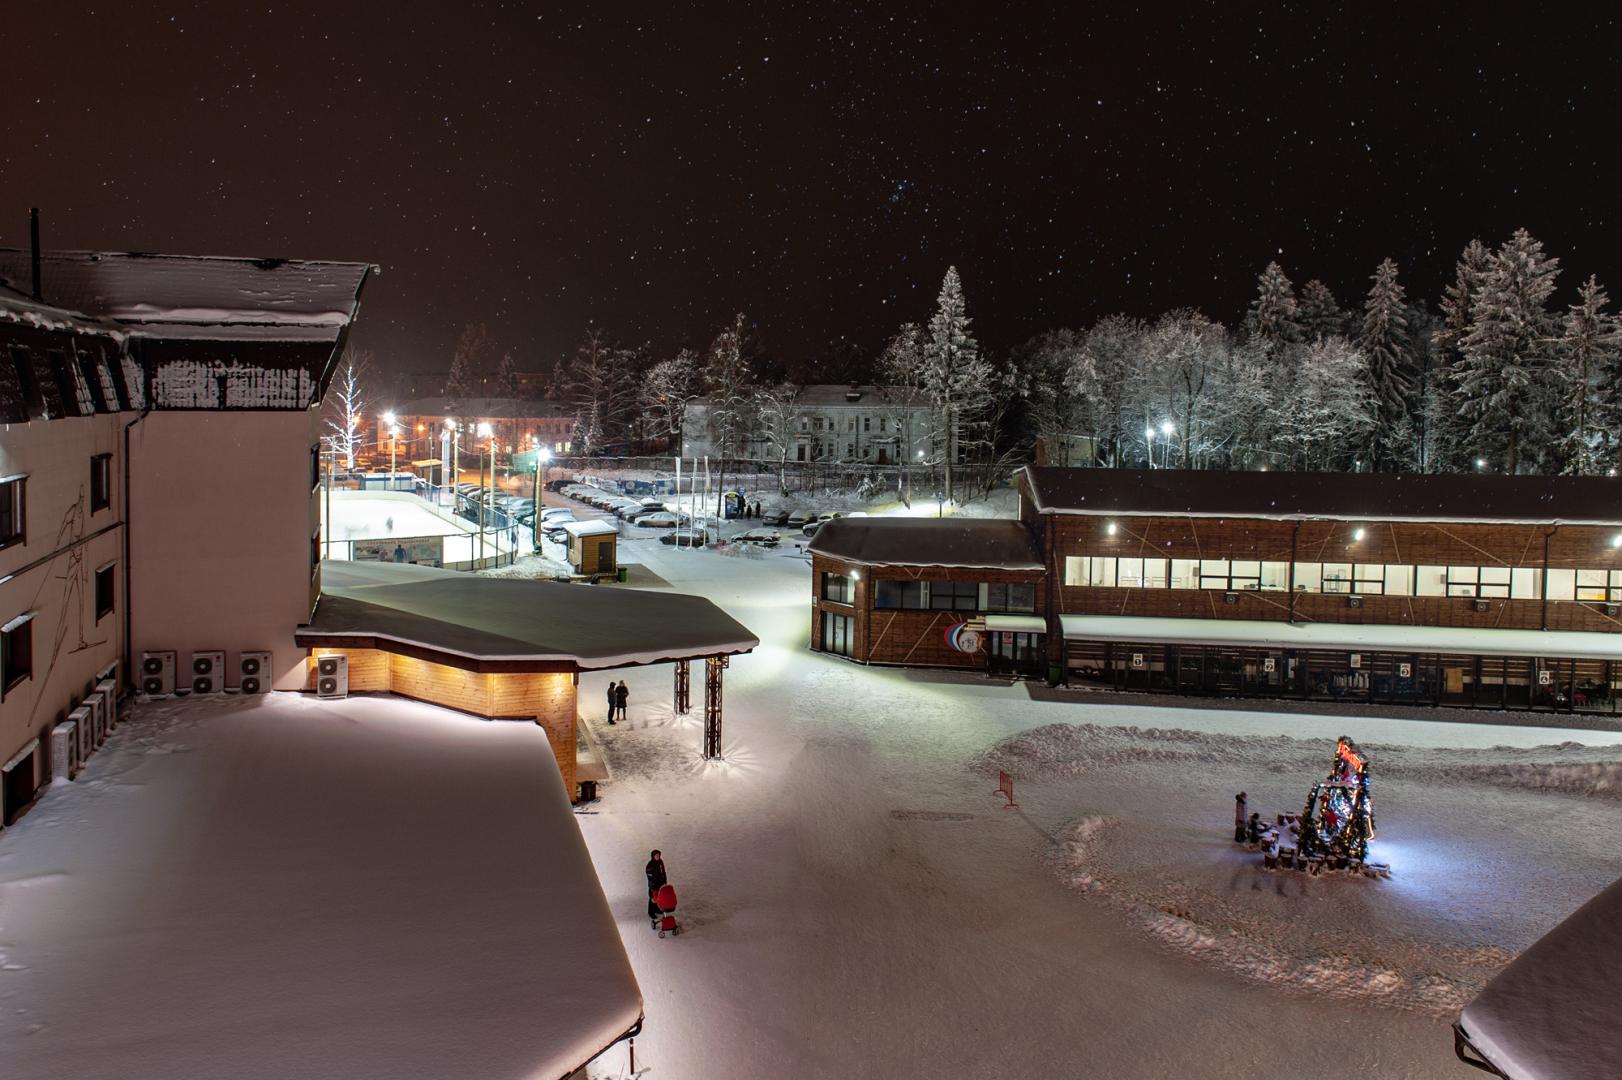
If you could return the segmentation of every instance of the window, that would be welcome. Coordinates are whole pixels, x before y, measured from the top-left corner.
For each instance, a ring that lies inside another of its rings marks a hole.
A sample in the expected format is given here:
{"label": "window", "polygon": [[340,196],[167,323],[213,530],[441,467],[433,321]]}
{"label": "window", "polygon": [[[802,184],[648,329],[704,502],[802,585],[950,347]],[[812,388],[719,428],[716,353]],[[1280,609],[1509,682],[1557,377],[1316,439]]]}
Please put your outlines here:
{"label": "window", "polygon": [[1036,590],[1035,584],[1002,583],[989,583],[984,586],[985,594],[980,610],[991,612],[1035,612]]}
{"label": "window", "polygon": [[1267,590],[1287,591],[1289,587],[1290,569],[1290,563],[1278,561],[1265,561],[1261,563],[1260,578],[1260,589]]}
{"label": "window", "polygon": [[853,635],[853,617],[838,615],[831,612],[824,612],[822,616],[822,637],[821,646],[823,651],[847,657],[851,655],[851,643]]}
{"label": "window", "polygon": [[848,576],[824,572],[823,579],[822,599],[829,601],[846,604],[851,603],[853,594],[852,579]]}
{"label": "window", "polygon": [[320,486],[321,480],[320,444],[315,444],[310,447],[310,486],[312,490]]}
{"label": "window", "polygon": [[1540,595],[1541,574],[1538,569],[1529,567],[1511,569],[1511,581],[1510,594],[1513,599],[1538,599]]}
{"label": "window", "polygon": [[909,581],[890,579],[878,579],[875,583],[875,607],[881,609],[924,609],[927,605],[927,595],[925,583],[920,581]]}
{"label": "window", "polygon": [[1575,571],[1570,569],[1548,569],[1547,574],[1547,598],[1551,600],[1575,600]]}
{"label": "window", "polygon": [[1122,587],[1141,587],[1143,582],[1144,560],[1140,558],[1120,558],[1117,562],[1117,584]]}
{"label": "window", "polygon": [[1479,584],[1479,568],[1472,566],[1447,566],[1446,571],[1446,595],[1450,597],[1476,597]]}
{"label": "window", "polygon": [[32,621],[34,617],[32,613],[13,620],[0,629],[0,699],[32,675]]}
{"label": "window", "polygon": [[1360,595],[1383,595],[1386,590],[1386,569],[1384,564],[1355,564],[1353,570],[1353,592]]}
{"label": "window", "polygon": [[862,429],[864,433],[871,432],[872,418],[869,416],[863,418],[863,424]]}
{"label": "window", "polygon": [[1078,556],[1066,556],[1064,563],[1064,574],[1063,585],[1068,586],[1082,586],[1086,584],[1086,559]]}
{"label": "window", "polygon": [[1352,572],[1352,565],[1348,563],[1323,563],[1322,567],[1321,588],[1324,593],[1347,593],[1351,592]]}
{"label": "window", "polygon": [[31,420],[46,417],[46,410],[31,352],[24,347],[14,346],[9,349],[9,354],[24,403],[27,418]]}
{"label": "window", "polygon": [[1510,595],[1511,571],[1510,567],[1479,567],[1479,587],[1478,595],[1484,597],[1502,597],[1506,598]]}
{"label": "window", "polygon": [[319,528],[312,537],[310,550],[311,564],[311,576],[314,577],[318,570],[321,559],[321,537]]}
{"label": "window", "polygon": [[1229,587],[1229,562],[1225,560],[1201,560],[1199,564],[1199,588],[1225,590]]}
{"label": "window", "polygon": [[109,508],[111,501],[111,470],[112,454],[100,454],[91,457],[90,482],[90,508],[92,513]]}
{"label": "window", "polygon": [[979,584],[975,582],[947,582],[931,582],[929,589],[929,605],[931,609],[941,610],[976,611],[979,594]]}
{"label": "window", "polygon": [[1447,596],[1447,572],[1445,567],[1433,565],[1422,565],[1417,567],[1415,585],[1415,596]]}
{"label": "window", "polygon": [[1406,564],[1386,564],[1384,568],[1384,590],[1387,595],[1414,596],[1414,567]]}
{"label": "window", "polygon": [[1195,560],[1179,559],[1171,559],[1170,587],[1177,589],[1189,589],[1198,588],[1199,577],[1198,572],[1199,563]]}
{"label": "window", "polygon": [[114,577],[114,564],[109,564],[95,571],[94,592],[96,611],[96,620],[99,621],[106,616],[112,614],[115,608]]}
{"label": "window", "polygon": [[0,482],[0,548],[26,542],[26,477],[14,477]]}

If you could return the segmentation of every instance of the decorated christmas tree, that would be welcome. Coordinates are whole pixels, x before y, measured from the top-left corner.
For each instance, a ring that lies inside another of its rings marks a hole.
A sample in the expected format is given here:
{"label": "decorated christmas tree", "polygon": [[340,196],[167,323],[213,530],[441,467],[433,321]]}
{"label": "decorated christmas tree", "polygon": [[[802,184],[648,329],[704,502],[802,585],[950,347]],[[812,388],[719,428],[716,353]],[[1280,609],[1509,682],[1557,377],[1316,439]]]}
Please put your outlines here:
{"label": "decorated christmas tree", "polygon": [[1338,865],[1350,860],[1361,860],[1366,857],[1368,842],[1375,836],[1375,823],[1369,784],[1369,762],[1349,738],[1343,736],[1338,740],[1329,776],[1314,786],[1302,814],[1299,832],[1299,849],[1302,856],[1309,858],[1324,858]]}

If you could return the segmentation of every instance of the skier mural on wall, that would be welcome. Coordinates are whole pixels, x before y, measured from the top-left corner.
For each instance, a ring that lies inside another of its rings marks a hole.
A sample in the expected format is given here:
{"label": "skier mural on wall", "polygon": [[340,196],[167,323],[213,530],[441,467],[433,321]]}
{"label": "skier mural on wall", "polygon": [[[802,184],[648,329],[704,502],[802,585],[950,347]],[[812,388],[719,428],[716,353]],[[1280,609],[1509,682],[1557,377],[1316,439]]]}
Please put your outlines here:
{"label": "skier mural on wall", "polygon": [[1299,833],[1300,854],[1304,857],[1325,859],[1335,866],[1366,858],[1368,842],[1375,836],[1375,822],[1369,786],[1369,761],[1348,737],[1343,736],[1338,740],[1328,777],[1314,785],[1301,817]]}

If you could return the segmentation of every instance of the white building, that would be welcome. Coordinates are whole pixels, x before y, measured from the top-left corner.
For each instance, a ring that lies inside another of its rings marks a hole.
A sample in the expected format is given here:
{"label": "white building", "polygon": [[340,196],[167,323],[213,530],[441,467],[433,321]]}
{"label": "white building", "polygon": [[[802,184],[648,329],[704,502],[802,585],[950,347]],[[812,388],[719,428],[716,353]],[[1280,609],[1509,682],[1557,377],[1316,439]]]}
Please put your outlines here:
{"label": "white building", "polygon": [[235,685],[243,652],[271,653],[269,683],[288,689],[304,685],[306,651],[294,644],[294,630],[308,620],[319,592],[318,407],[354,317],[368,264],[84,253],[44,253],[36,292],[28,251],[0,251],[0,597],[0,762],[7,763],[4,814],[8,818],[50,774],[49,733],[110,668],[132,686],[132,660],[146,651],[175,653],[175,681],[189,686],[193,653],[224,653],[216,686]]}
{"label": "white building", "polygon": [[[751,410],[739,458],[754,460],[778,460],[786,447],[789,461],[824,461],[883,465],[906,461],[933,460],[938,454],[929,437],[929,408],[915,396],[909,401],[903,388],[869,385],[815,384],[802,387],[780,418],[767,411]],[[708,399],[699,398],[689,404],[684,418],[684,455],[719,457],[713,405]],[[778,425],[787,421],[779,436]]]}

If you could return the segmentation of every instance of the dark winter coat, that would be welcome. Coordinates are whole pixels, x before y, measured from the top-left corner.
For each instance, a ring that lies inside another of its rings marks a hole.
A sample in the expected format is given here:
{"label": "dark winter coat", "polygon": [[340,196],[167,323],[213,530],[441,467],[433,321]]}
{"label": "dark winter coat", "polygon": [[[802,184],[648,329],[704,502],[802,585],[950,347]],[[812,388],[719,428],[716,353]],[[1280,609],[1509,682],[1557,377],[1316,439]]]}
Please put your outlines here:
{"label": "dark winter coat", "polygon": [[661,887],[667,883],[667,878],[665,866],[662,860],[650,860],[646,866],[646,873],[650,897]]}
{"label": "dark winter coat", "polygon": [[620,683],[615,692],[615,700],[620,707],[624,707],[628,699],[628,688],[624,683]]}
{"label": "dark winter coat", "polygon": [[619,688],[617,683],[611,683],[607,689],[607,701],[610,707],[616,704],[618,697],[617,692]]}

